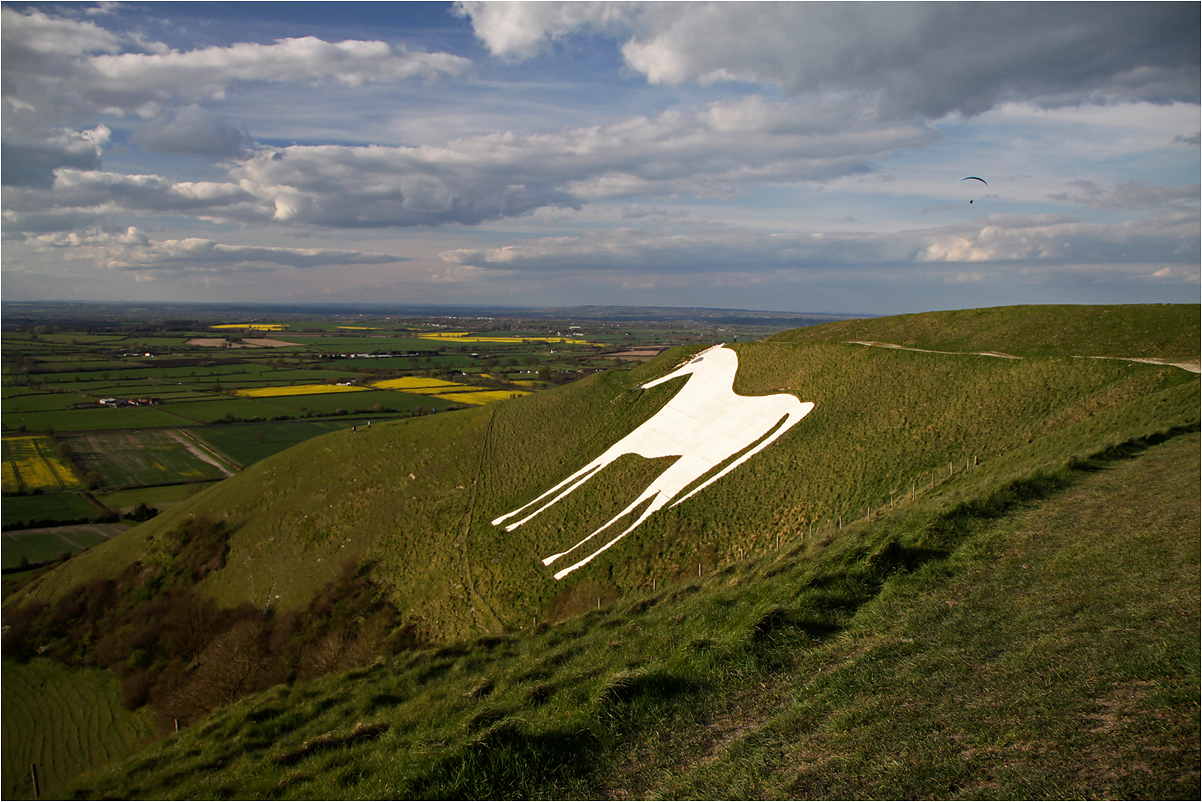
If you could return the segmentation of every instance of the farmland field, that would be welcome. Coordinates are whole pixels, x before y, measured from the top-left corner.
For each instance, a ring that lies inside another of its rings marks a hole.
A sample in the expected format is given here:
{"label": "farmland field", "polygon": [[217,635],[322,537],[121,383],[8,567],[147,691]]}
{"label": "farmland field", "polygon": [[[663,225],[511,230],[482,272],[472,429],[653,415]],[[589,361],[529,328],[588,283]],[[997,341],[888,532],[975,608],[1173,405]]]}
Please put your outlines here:
{"label": "farmland field", "polygon": [[25,522],[42,520],[67,521],[93,517],[98,514],[97,509],[76,493],[53,493],[55,494],[20,496],[6,496],[3,501],[2,521],[4,526],[16,522]]}
{"label": "farmland field", "polygon": [[101,432],[66,436],[63,440],[70,445],[79,464],[89,472],[93,471],[104,477],[103,486],[109,488],[131,487],[159,484],[170,484],[221,479],[233,473],[185,436],[175,429],[137,432]]}
{"label": "farmland field", "polygon": [[3,438],[3,492],[7,494],[20,492],[69,490],[82,488],[83,484],[71,466],[58,455],[52,442],[48,437],[36,435]]}
{"label": "farmland field", "polygon": [[416,377],[403,377],[401,378],[374,382],[372,386],[382,389],[397,390],[408,392],[424,394],[436,394],[446,391],[452,391],[462,387],[463,385],[439,379]]}
{"label": "farmland field", "polygon": [[307,384],[301,385],[248,388],[236,390],[236,395],[254,398],[280,396],[311,395],[331,393],[352,392],[363,391],[361,387],[341,385]]}
{"label": "farmland field", "polygon": [[31,563],[54,559],[64,551],[75,553],[103,542],[125,531],[128,527],[122,523],[109,524],[84,524],[5,532],[1,536],[0,561],[5,569],[17,566],[23,556]]}
{"label": "farmland field", "polygon": [[98,499],[110,509],[119,512],[129,511],[143,503],[161,510],[165,509],[188,498],[213,485],[213,482],[194,482],[192,483],[114,491],[100,495]]}
{"label": "farmland field", "polygon": [[96,408],[5,414],[5,425],[11,428],[22,426],[30,430],[43,430],[48,426],[58,431],[76,431],[177,426],[183,422],[181,418],[166,411],[161,407]]}
{"label": "farmland field", "polygon": [[199,437],[230,458],[246,466],[322,434],[370,424],[368,420],[358,418],[326,421],[265,423],[260,426],[214,427],[191,430]]}
{"label": "farmland field", "polygon": [[[267,418],[287,413],[286,411],[265,400],[232,398],[221,396],[214,396],[212,400],[177,403],[170,406],[171,411],[184,418],[201,423],[220,420],[228,415],[238,419]],[[180,418],[173,418],[173,423],[180,424]]]}
{"label": "farmland field", "polygon": [[56,787],[63,783],[78,781],[82,774],[133,753],[152,740],[156,732],[149,711],[128,712],[121,705],[120,682],[110,672],[98,669],[73,669],[42,659],[24,664],[6,660],[3,666],[3,799],[34,798],[29,765],[37,763],[43,798],[57,798]]}
{"label": "farmland field", "polygon": [[68,409],[74,404],[94,404],[96,400],[90,397],[74,393],[57,392],[55,393],[33,393],[14,396],[10,397],[6,395],[2,403],[2,410],[5,415],[12,413]]}
{"label": "farmland field", "polygon": [[272,404],[302,413],[331,414],[338,409],[369,411],[377,404],[384,408],[407,412],[418,407],[427,408],[446,408],[450,402],[443,402],[433,397],[388,390],[372,390],[366,389],[362,392],[351,396],[329,394],[313,396],[278,396],[271,399]]}

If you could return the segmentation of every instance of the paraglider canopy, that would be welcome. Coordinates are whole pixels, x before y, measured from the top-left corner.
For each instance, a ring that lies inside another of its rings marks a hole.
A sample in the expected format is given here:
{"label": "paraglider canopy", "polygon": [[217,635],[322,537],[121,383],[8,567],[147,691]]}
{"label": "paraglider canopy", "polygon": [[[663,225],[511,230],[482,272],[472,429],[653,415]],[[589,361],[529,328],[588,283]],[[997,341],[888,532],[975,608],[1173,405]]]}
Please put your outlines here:
{"label": "paraglider canopy", "polygon": [[[987,182],[982,178],[975,176],[968,176],[961,179],[959,183],[963,183],[970,180],[977,181],[987,186],[988,186]],[[970,206],[974,201],[970,198],[969,202]]]}

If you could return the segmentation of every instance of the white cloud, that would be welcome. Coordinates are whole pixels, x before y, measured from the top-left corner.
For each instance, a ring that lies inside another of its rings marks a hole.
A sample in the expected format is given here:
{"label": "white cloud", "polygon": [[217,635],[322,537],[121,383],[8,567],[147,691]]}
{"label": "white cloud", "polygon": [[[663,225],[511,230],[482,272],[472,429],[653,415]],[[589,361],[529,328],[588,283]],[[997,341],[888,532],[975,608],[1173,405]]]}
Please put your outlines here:
{"label": "white cloud", "polygon": [[326,42],[315,37],[282,39],[268,45],[250,42],[178,52],[159,43],[111,33],[91,21],[50,16],[36,9],[22,13],[7,7],[0,10],[3,57],[5,185],[47,186],[56,167],[99,168],[99,146],[85,154],[64,148],[57,140],[84,140],[89,133],[78,130],[92,123],[98,114],[137,114],[153,120],[133,138],[149,150],[225,157],[238,153],[249,138],[193,104],[173,114],[164,108],[222,96],[233,85],[254,82],[356,85],[465,76],[473,69],[471,60],[447,53],[418,52],[379,41]]}
{"label": "white cloud", "polygon": [[844,270],[854,273],[879,267],[979,263],[1003,267],[1030,264],[1035,266],[1162,264],[1196,265],[1199,260],[1199,222],[1196,215],[1182,214],[1114,224],[1084,223],[1068,216],[992,216],[978,223],[889,233],[771,234],[735,228],[712,228],[706,231],[675,234],[626,228],[570,237],[542,238],[496,248],[453,249],[438,254],[445,262],[513,271],[644,270],[650,272],[759,272],[769,270]]}
{"label": "white cloud", "polygon": [[224,245],[208,239],[194,238],[154,241],[134,226],[123,232],[115,233],[97,230],[43,235],[27,240],[35,248],[69,249],[70,258],[91,260],[103,268],[136,271],[168,271],[181,274],[242,272],[286,267],[299,268],[383,264],[406,261],[406,257],[346,250]]}
{"label": "white cloud", "polygon": [[226,47],[210,47],[186,52],[105,54],[94,56],[81,66],[82,92],[100,104],[134,110],[149,101],[179,98],[194,100],[220,96],[232,84],[256,81],[306,83],[333,81],[349,86],[383,82],[393,82],[415,77],[430,80],[440,77],[461,77],[472,71],[471,60],[446,53],[409,52],[404,46],[377,41],[326,42],[315,37],[281,39],[273,44],[241,43]]}
{"label": "white cloud", "polygon": [[341,227],[435,226],[447,223],[471,224],[523,215],[544,206],[577,208],[585,203],[622,197],[729,196],[754,185],[822,180],[870,170],[872,161],[898,149],[923,146],[937,140],[937,133],[924,125],[879,121],[856,105],[830,102],[774,103],[753,96],[737,101],[709,103],[693,113],[669,110],[655,117],[632,117],[612,124],[526,135],[503,133],[454,139],[441,144],[415,147],[303,146],[257,150],[230,168],[230,182],[179,183],[154,175],[127,176],[107,172],[60,169],[51,191],[24,190],[5,197],[10,230],[20,230],[23,218],[45,222],[47,211],[74,209],[82,213],[137,211],[154,214],[188,214],[212,220],[247,223],[256,221]]}
{"label": "white cloud", "polygon": [[77,132],[62,128],[55,129],[41,136],[25,137],[14,135],[5,139],[0,155],[3,184],[7,186],[34,186],[49,187],[53,181],[55,171],[60,168],[95,169],[100,167],[102,150],[110,141],[111,132],[106,126],[100,125],[93,129]]}
{"label": "white cloud", "polygon": [[1108,189],[1088,180],[1081,179],[1070,182],[1075,191],[1056,193],[1048,196],[1052,199],[1061,202],[1073,203],[1085,208],[1098,210],[1186,208],[1197,207],[1202,189],[1199,185],[1175,186],[1155,186],[1139,180],[1128,180]]}
{"label": "white cloud", "polygon": [[192,101],[218,96],[234,84],[254,81],[312,83],[332,81],[349,86],[416,78],[463,77],[473,69],[471,60],[453,54],[420,52],[379,41],[351,40],[331,43],[315,37],[287,38],[268,44],[250,42],[180,51],[155,43],[109,33],[91,21],[52,17],[34,9],[26,14],[4,7],[2,33],[5,56],[5,95],[32,104],[44,99],[55,88],[96,107],[135,112],[149,102]]}
{"label": "white cloud", "polygon": [[184,153],[213,157],[228,157],[241,155],[251,142],[249,134],[231,127],[218,115],[211,113],[196,103],[179,110],[173,117],[163,114],[150,121],[131,137],[132,141],[149,151]]}
{"label": "white cloud", "polygon": [[1199,8],[1192,3],[1116,3],[1097,5],[1054,3],[492,3],[466,2],[459,6],[492,54],[510,59],[525,59],[580,30],[622,39],[621,51],[628,65],[656,85],[734,80],[776,84],[793,94],[825,91],[880,94],[885,107],[900,114],[938,117],[951,112],[977,114],[1010,99],[1051,107],[1093,102],[1199,102]]}

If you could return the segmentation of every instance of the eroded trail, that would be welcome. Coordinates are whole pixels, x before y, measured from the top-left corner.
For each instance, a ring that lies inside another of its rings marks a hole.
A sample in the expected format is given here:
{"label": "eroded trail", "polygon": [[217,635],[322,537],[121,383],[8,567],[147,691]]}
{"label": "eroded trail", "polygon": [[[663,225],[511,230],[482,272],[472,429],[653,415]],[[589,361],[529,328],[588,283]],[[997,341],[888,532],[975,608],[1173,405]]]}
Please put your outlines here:
{"label": "eroded trail", "polygon": [[[925,353],[956,355],[974,355],[1010,359],[1024,359],[1024,357],[998,352],[960,352],[946,351],[908,347],[896,344],[874,341],[848,341],[849,343],[870,347],[876,347]],[[1115,356],[1073,356],[1078,359],[1104,359],[1155,364],[1176,367],[1197,374],[1202,374],[1202,360],[1175,362],[1163,359]]]}

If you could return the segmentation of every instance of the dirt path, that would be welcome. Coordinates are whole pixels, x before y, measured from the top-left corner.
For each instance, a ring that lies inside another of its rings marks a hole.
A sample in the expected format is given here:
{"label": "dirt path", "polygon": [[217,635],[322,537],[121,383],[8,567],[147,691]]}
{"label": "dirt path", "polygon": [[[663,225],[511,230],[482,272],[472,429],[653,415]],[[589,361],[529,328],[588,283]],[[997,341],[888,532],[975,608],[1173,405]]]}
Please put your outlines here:
{"label": "dirt path", "polygon": [[196,458],[215,467],[228,477],[233,475],[235,471],[223,460],[187,433],[180,430],[170,430],[169,435],[183,446]]}
{"label": "dirt path", "polygon": [[[1007,354],[1000,352],[955,352],[907,347],[896,344],[873,341],[848,341],[849,343],[870,347],[877,347],[926,353],[957,355],[975,355],[1011,359],[1023,359],[1024,357]],[[1142,358],[1111,356],[1073,356],[1079,359],[1106,359],[1162,365],[1176,367],[1194,373],[1202,374],[1202,361],[1173,362],[1168,360],[1151,358]]]}

